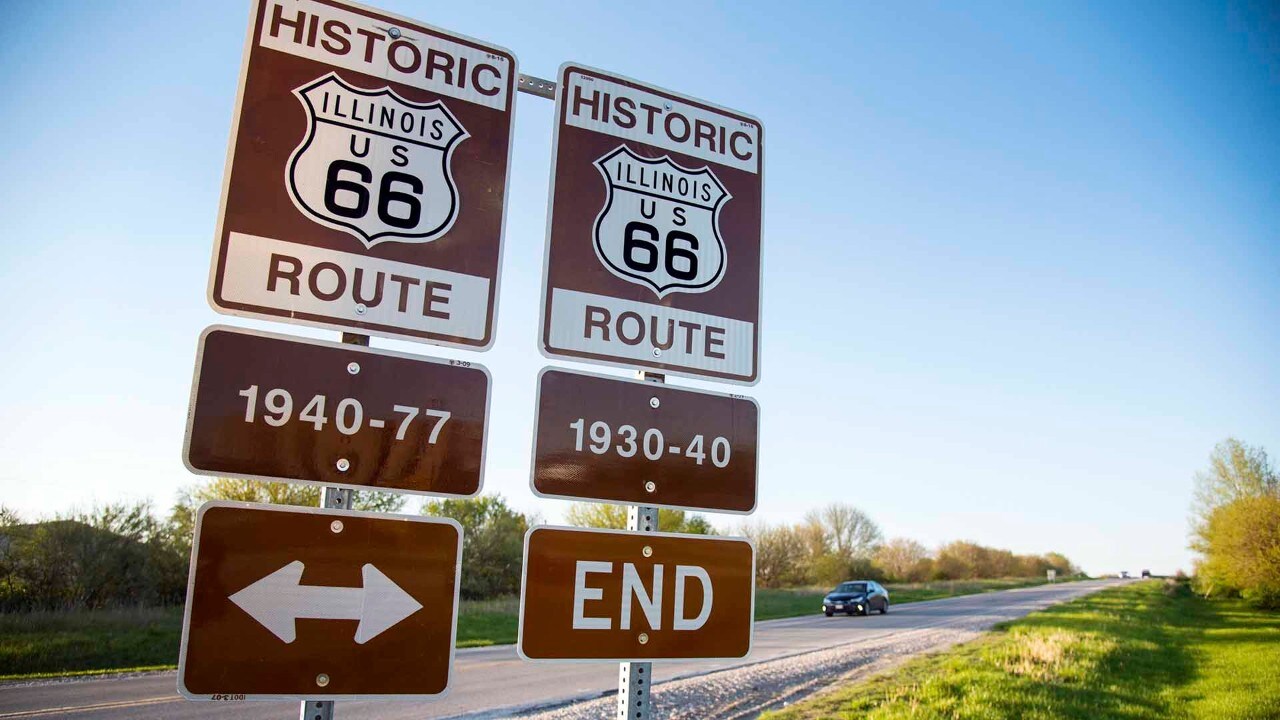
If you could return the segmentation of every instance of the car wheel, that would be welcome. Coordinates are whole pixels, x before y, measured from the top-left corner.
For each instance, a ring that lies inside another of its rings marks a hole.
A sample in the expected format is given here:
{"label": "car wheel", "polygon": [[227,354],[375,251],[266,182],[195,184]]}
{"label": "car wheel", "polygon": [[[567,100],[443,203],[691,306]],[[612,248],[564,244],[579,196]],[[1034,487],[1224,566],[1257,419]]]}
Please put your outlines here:
{"label": "car wheel", "polygon": [[832,617],[834,613],[830,610],[825,610],[824,613],[826,617]]}
{"label": "car wheel", "polygon": [[887,614],[889,607],[889,602],[890,601],[886,600],[880,610],[881,615]]}

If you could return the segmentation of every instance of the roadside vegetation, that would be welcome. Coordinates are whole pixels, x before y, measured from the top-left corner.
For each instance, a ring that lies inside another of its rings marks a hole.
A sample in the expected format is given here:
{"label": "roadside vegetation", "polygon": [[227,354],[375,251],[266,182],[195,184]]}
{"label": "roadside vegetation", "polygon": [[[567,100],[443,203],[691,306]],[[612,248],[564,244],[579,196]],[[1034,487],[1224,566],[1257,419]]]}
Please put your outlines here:
{"label": "roadside vegetation", "polygon": [[1264,448],[1246,445],[1232,437],[1217,445],[1210,457],[1210,467],[1196,475],[1196,491],[1192,509],[1192,548],[1203,556],[1196,569],[1197,589],[1208,596],[1241,597],[1256,607],[1280,609],[1280,480]]}
{"label": "roadside vegetation", "polygon": [[889,720],[899,718],[1125,718],[1132,720],[1175,718],[1218,718],[1247,720],[1280,717],[1280,614],[1253,608],[1239,599],[1206,599],[1193,593],[1185,580],[1148,581],[1108,590],[1007,623],[982,639],[938,654],[914,659],[890,672],[840,687],[781,711],[766,714],[767,720]]}
{"label": "roadside vegetation", "polygon": [[[66,611],[46,611],[0,614],[0,680],[61,675],[160,670],[176,668],[183,612],[182,606]],[[515,594],[484,600],[461,600],[457,631],[457,648],[513,644],[517,638],[519,600]],[[895,604],[1029,586],[1045,582],[1041,579],[1003,579],[967,581],[940,581],[889,587]],[[815,588],[792,589],[756,589],[755,619],[764,620],[815,614],[826,589]]]}
{"label": "roadside vegetation", "polygon": [[[191,543],[198,507],[208,500],[226,500],[306,506],[319,504],[319,487],[221,478],[196,482],[182,490],[168,516],[158,516],[149,503],[107,505],[30,522],[0,507],[0,677],[130,670],[172,666],[177,657]],[[834,503],[809,514],[802,523],[786,526],[747,524],[737,530],[755,540],[758,556],[756,619],[770,619],[815,613],[825,592],[842,580],[866,577],[889,584],[894,604],[1042,583],[1046,569],[1056,569],[1062,579],[1077,571],[1063,555],[1023,556],[969,542],[954,542],[931,551],[919,543],[901,538],[885,542],[878,526],[857,508]],[[512,510],[500,495],[474,498],[435,500],[423,504],[422,513],[455,518],[464,528],[463,564],[457,645],[462,648],[515,642],[517,635],[518,596],[524,533],[542,519]],[[566,518],[573,525],[606,528],[625,528],[627,513],[623,506],[580,503],[569,506]],[[658,516],[661,531],[715,534],[705,515],[663,509]],[[356,510],[404,512],[404,497],[386,493],[360,492],[352,503]]]}

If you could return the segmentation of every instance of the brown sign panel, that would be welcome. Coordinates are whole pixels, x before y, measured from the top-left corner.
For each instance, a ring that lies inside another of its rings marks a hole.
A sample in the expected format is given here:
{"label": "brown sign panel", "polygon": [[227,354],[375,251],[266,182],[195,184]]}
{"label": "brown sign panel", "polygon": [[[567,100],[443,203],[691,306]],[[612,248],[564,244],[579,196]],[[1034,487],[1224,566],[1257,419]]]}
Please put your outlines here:
{"label": "brown sign panel", "polygon": [[187,428],[183,461],[195,473],[440,495],[475,496],[482,487],[490,377],[485,367],[469,362],[427,358],[350,345],[214,326],[201,335]]}
{"label": "brown sign panel", "polygon": [[507,50],[343,0],[254,0],[241,74],[210,276],[209,301],[220,312],[485,350],[492,344],[518,64]]}
{"label": "brown sign panel", "polygon": [[201,700],[275,699],[349,699],[388,696],[439,696],[448,689],[453,656],[460,571],[461,529],[454,520],[214,501],[199,510],[189,579],[178,674],[179,691],[187,698]]}
{"label": "brown sign panel", "polygon": [[655,369],[668,373],[746,384],[758,382],[762,260],[763,126],[753,117],[606,72],[567,63],[560,68],[543,289],[541,350],[548,356]]}
{"label": "brown sign panel", "polygon": [[715,510],[747,514],[755,509],[757,494],[757,459],[759,412],[756,402],[748,397],[676,388],[662,384],[549,368],[540,373],[536,415],[531,487],[538,496],[693,509]]}
{"label": "brown sign panel", "polygon": [[748,539],[662,533],[648,533],[537,526],[526,533],[518,653],[528,660],[592,660],[725,659],[745,657],[751,650],[754,604],[754,549]]}

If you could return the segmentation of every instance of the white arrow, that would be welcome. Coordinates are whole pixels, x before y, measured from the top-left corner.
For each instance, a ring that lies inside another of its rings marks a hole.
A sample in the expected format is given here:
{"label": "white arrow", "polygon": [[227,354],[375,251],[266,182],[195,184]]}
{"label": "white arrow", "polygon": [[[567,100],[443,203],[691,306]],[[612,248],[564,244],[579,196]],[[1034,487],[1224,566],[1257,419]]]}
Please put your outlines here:
{"label": "white arrow", "polygon": [[363,644],[424,607],[370,563],[362,566],[363,587],[355,588],[344,587],[304,586],[300,584],[305,565],[300,561],[293,561],[232,595],[229,599],[284,642],[291,643],[296,639],[295,620],[300,618],[360,620],[355,635],[355,643]]}

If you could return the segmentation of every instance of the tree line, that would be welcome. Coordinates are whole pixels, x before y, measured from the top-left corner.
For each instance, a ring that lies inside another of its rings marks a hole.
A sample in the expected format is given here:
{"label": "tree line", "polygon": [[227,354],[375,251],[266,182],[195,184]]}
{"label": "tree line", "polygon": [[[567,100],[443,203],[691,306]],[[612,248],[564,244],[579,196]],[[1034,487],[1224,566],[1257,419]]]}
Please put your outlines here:
{"label": "tree line", "polygon": [[1238,596],[1259,607],[1280,609],[1280,480],[1264,448],[1250,446],[1232,437],[1217,445],[1211,454],[1209,467],[1195,475],[1196,486],[1191,515],[1191,548],[1201,555],[1195,571],[1197,589],[1207,596]]}
{"label": "tree line", "polygon": [[[0,612],[180,604],[184,599],[197,508],[208,500],[224,500],[304,506],[318,506],[321,489],[315,486],[221,478],[185,487],[168,517],[157,517],[150,502],[104,505],[85,512],[66,513],[42,522],[26,522],[16,514],[0,507]],[[918,542],[900,538],[884,541],[880,528],[857,508],[835,503],[810,513],[795,525],[744,524],[734,532],[750,537],[757,547],[757,579],[761,588],[825,585],[856,577],[888,581],[909,581],[1043,575],[1051,567],[1066,577],[1076,570],[1063,555],[1023,556],[969,542],[955,542],[931,552]],[[519,593],[524,533],[543,519],[511,509],[500,495],[473,498],[432,500],[423,505],[423,514],[455,518],[464,528],[463,566],[460,593],[464,599],[483,599]],[[577,526],[623,529],[627,523],[625,506],[575,502],[566,512],[566,522]],[[659,531],[715,535],[716,531],[704,515],[664,509],[659,512]],[[353,510],[400,512],[405,504],[404,496],[369,491],[354,493]]]}
{"label": "tree line", "polygon": [[772,525],[764,523],[746,524],[740,527],[740,533],[751,538],[756,545],[757,583],[762,587],[830,586],[847,579],[870,579],[885,582],[921,582],[931,580],[949,580],[1044,576],[1047,570],[1053,569],[1063,578],[1078,574],[1079,570],[1062,553],[1052,552],[1041,555],[1019,555],[1007,550],[988,547],[969,541],[954,541],[931,551],[918,541],[907,538],[884,539],[882,531],[865,513],[851,506],[835,503],[810,512],[799,523]]}

